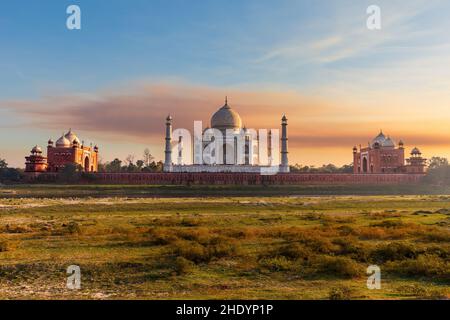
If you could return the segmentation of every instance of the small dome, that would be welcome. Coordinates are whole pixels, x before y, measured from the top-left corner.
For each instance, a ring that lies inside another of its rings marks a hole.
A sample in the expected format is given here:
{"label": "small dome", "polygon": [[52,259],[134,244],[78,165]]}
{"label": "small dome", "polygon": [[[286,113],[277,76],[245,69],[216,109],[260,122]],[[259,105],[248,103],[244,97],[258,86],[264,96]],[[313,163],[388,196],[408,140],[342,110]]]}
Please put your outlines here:
{"label": "small dome", "polygon": [[377,142],[381,147],[383,143],[386,139],[386,138],[382,131],[380,131],[380,132],[372,141],[372,146],[374,146]]}
{"label": "small dome", "polygon": [[383,141],[381,145],[383,147],[395,148],[395,144],[393,140],[389,137]]}
{"label": "small dome", "polygon": [[72,145],[75,141],[79,144],[80,144],[80,140],[78,138],[75,133],[72,132],[72,129],[69,129],[69,132],[65,134],[65,138],[67,138],[71,143]]}
{"label": "small dome", "polygon": [[411,154],[414,155],[421,155],[421,151],[416,147],[412,149]]}
{"label": "small dome", "polygon": [[64,134],[56,141],[56,147],[70,147],[71,143],[70,140],[67,139]]}
{"label": "small dome", "polygon": [[48,141],[48,145],[53,145],[53,143],[54,143],[52,139],[49,139]]}
{"label": "small dome", "polygon": [[231,108],[227,103],[227,98],[225,101],[225,105],[218,110],[211,118],[211,127],[221,130],[228,129],[238,129],[242,127],[242,122],[240,117],[238,113],[231,109]]}
{"label": "small dome", "polygon": [[36,146],[33,147],[31,151],[32,154],[41,154],[42,152],[42,151],[41,147],[40,147],[36,145]]}

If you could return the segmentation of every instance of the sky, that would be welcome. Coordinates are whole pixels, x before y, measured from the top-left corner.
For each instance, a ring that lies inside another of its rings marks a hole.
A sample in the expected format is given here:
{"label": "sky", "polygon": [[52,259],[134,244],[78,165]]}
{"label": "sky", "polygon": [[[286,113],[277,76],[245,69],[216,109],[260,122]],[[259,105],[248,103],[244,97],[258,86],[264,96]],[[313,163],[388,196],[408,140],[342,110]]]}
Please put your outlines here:
{"label": "sky", "polygon": [[[158,159],[163,159],[164,139],[164,118],[170,113],[174,120],[174,127],[192,129],[194,120],[203,120],[206,127],[212,114],[223,105],[225,96],[248,128],[279,128],[281,116],[285,113],[289,120],[289,155],[291,164],[318,165],[332,163],[340,165],[351,163],[353,145],[366,145],[381,130],[396,141],[403,140],[408,151],[417,145],[426,157],[439,156],[450,157],[450,19],[450,2],[446,0],[370,0],[227,0],[120,0],[48,0],[34,1],[2,1],[0,16],[0,158],[5,158],[11,166],[22,167],[31,147],[37,144],[45,147],[49,138],[55,140],[71,127],[83,141],[98,144],[103,162],[132,155],[138,160],[146,147]],[[73,3],[81,8],[81,30],[68,30],[66,8]],[[374,4],[381,8],[381,30],[369,30],[366,25],[368,6]]]}

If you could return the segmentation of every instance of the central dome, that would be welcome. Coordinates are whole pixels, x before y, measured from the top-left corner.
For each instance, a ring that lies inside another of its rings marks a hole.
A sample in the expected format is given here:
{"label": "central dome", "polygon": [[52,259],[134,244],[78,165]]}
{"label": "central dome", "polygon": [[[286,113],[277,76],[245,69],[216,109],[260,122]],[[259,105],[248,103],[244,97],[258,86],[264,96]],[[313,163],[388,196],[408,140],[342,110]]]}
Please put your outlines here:
{"label": "central dome", "polygon": [[71,144],[78,143],[76,144],[80,144],[80,141],[74,132],[72,132],[72,129],[69,129],[69,132],[65,134],[65,138],[69,140]]}
{"label": "central dome", "polygon": [[240,129],[242,126],[242,122],[240,117],[238,113],[233,110],[228,104],[226,98],[225,105],[218,110],[211,118],[211,127],[221,130],[228,129]]}
{"label": "central dome", "polygon": [[386,138],[386,137],[381,130],[380,132],[372,141],[372,147],[374,147],[376,143],[377,144],[380,146],[385,142]]}

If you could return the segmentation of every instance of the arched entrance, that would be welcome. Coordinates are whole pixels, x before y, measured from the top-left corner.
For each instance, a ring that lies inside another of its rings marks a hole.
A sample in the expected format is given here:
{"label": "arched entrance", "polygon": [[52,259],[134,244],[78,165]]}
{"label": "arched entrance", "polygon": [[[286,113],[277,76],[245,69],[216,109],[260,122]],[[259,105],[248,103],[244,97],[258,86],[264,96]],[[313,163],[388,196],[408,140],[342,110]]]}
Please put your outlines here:
{"label": "arched entrance", "polygon": [[367,158],[364,157],[363,160],[363,173],[367,173],[368,169],[368,165]]}
{"label": "arched entrance", "polygon": [[85,172],[89,172],[90,166],[89,159],[87,156],[84,161],[84,170]]}

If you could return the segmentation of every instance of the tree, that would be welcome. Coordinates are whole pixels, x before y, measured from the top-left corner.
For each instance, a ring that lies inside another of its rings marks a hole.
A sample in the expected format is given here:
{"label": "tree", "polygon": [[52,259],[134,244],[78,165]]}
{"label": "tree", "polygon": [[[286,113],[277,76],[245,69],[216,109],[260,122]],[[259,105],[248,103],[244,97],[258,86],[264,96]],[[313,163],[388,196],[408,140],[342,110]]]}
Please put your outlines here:
{"label": "tree", "polygon": [[114,159],[114,160],[108,163],[107,163],[105,167],[107,172],[115,172],[117,173],[121,171],[122,163],[122,161],[117,158]]}
{"label": "tree", "polygon": [[150,151],[147,147],[144,151],[143,155],[143,159],[145,166],[145,167],[149,167],[151,163],[154,159],[154,158],[150,152]]}
{"label": "tree", "polygon": [[130,154],[126,157],[126,160],[125,161],[127,166],[131,166],[129,165],[134,164],[134,160],[135,156]]}
{"label": "tree", "polygon": [[8,166],[8,164],[5,159],[1,159],[0,157],[0,169],[6,169]]}
{"label": "tree", "polygon": [[339,167],[333,164],[322,165],[321,167],[309,166],[304,166],[297,163],[298,164],[292,165],[290,167],[290,171],[294,173],[352,173],[353,171],[353,164],[350,164]]}
{"label": "tree", "polygon": [[440,157],[435,156],[431,158],[429,162],[429,170],[432,170],[440,168],[449,166],[448,158]]}
{"label": "tree", "polygon": [[449,163],[447,159],[442,157],[432,157],[430,160],[427,174],[423,182],[433,185],[442,186],[450,186],[450,167]]}
{"label": "tree", "polygon": [[69,163],[68,165],[67,163],[59,173],[58,177],[61,182],[70,183],[78,182],[81,177],[81,173],[83,172],[83,168],[79,165],[77,164]]}
{"label": "tree", "polygon": [[8,164],[5,159],[0,159],[0,182],[17,182],[21,180],[23,176],[23,171],[19,169],[11,168],[8,167]]}
{"label": "tree", "polygon": [[144,165],[144,161],[142,160],[138,160],[137,162],[136,160],[136,165],[139,171],[142,171],[142,169]]}

